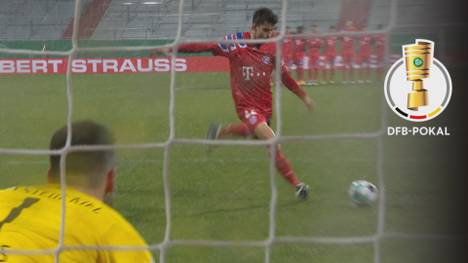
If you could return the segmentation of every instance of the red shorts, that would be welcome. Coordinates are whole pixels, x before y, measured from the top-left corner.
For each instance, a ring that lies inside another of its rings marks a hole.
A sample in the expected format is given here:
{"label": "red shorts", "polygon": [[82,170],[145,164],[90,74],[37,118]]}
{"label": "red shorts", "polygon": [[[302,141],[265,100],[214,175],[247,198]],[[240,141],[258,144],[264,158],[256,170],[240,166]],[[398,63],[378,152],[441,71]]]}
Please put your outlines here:
{"label": "red shorts", "polygon": [[267,123],[268,125],[269,120],[269,116],[265,116],[265,114],[258,110],[254,108],[250,108],[244,110],[243,114],[239,114],[240,118],[244,124],[245,123],[248,127],[251,133],[253,133],[255,129],[258,125],[262,123]]}
{"label": "red shorts", "polygon": [[352,61],[353,63],[354,54],[351,52],[346,52],[342,54],[343,60],[343,64],[346,65],[351,65]]}
{"label": "red shorts", "polygon": [[309,53],[309,57],[320,57],[320,50],[317,50],[313,49],[315,50],[310,50]]}
{"label": "red shorts", "polygon": [[385,49],[381,48],[383,49],[380,49],[376,50],[376,56],[379,57],[384,57],[385,51]]}
{"label": "red shorts", "polygon": [[317,63],[319,59],[319,55],[317,55],[313,54],[315,55],[310,55],[309,58],[309,66],[313,68],[316,68],[317,67]]}
{"label": "red shorts", "polygon": [[327,53],[325,56],[327,63],[331,64],[332,65],[334,64],[336,56],[336,53]]}
{"label": "red shorts", "polygon": [[378,67],[383,67],[384,62],[385,56],[384,58],[384,53],[377,53],[376,56],[376,63]]}
{"label": "red shorts", "polygon": [[360,64],[365,63],[369,63],[370,58],[370,54],[366,54],[368,53],[365,54],[361,54],[359,57],[358,63]]}
{"label": "red shorts", "polygon": [[298,68],[302,68],[303,70],[304,66],[304,58],[305,54],[303,53],[299,53],[294,55],[294,63]]}
{"label": "red shorts", "polygon": [[286,64],[287,66],[291,61],[292,63],[292,56],[290,55],[283,55],[282,60],[283,58],[283,60]]}

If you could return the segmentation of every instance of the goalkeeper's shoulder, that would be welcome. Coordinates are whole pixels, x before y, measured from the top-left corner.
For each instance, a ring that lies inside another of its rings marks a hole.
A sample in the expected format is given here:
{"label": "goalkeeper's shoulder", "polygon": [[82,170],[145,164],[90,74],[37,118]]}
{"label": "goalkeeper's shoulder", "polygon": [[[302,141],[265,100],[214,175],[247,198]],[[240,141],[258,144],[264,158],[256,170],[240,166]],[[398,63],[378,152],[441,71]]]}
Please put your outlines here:
{"label": "goalkeeper's shoulder", "polygon": [[150,252],[145,249],[149,246],[144,239],[134,227],[119,213],[111,208],[105,212],[109,216],[108,220],[109,220],[104,232],[102,234],[102,239],[100,243],[109,246],[130,246],[139,247],[139,249],[128,251],[107,251],[103,252],[107,257],[113,259],[110,261],[115,263],[134,262],[150,263],[154,261]]}
{"label": "goalkeeper's shoulder", "polygon": [[78,236],[87,241],[87,235],[93,234],[94,241],[89,240],[85,243],[92,243],[97,241],[99,245],[108,246],[135,246],[143,248],[141,249],[123,252],[121,251],[99,251],[107,258],[111,258],[111,262],[119,263],[120,262],[142,262],[146,263],[153,262],[151,254],[146,250],[142,249],[148,246],[145,240],[131,223],[119,212],[101,201],[92,199],[82,199],[83,204],[78,206],[75,205],[73,211],[70,211],[71,223],[75,222],[79,225],[86,227],[86,232],[81,229],[72,227],[67,230],[75,233],[73,236]]}

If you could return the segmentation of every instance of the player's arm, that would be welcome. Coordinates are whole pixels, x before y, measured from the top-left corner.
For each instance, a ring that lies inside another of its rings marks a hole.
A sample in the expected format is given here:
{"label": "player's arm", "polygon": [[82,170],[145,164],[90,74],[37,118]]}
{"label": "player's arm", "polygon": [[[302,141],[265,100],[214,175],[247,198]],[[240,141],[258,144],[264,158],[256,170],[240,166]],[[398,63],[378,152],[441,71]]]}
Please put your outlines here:
{"label": "player's arm", "polygon": [[[186,43],[188,44],[183,44],[178,46],[177,48],[178,52],[183,53],[193,53],[212,52],[215,56],[218,51],[215,43]],[[156,52],[161,52],[166,55],[170,55],[169,53],[173,52],[174,48],[158,48],[157,47]]]}
{"label": "player's arm", "polygon": [[194,53],[211,52],[213,53],[217,51],[217,44],[213,43],[186,43],[188,44],[183,44],[177,47],[178,52],[185,53]]}
{"label": "player's arm", "polygon": [[[210,52],[214,55],[217,56],[221,56],[228,57],[231,51],[231,49],[237,45],[235,44],[230,44],[218,43],[208,42],[206,43],[189,43],[178,46],[177,51],[183,53],[195,53]],[[232,39],[227,37],[226,35],[225,39]]]}
{"label": "player's arm", "polygon": [[283,64],[281,71],[281,80],[284,85],[292,92],[295,94],[302,100],[309,111],[313,111],[315,108],[315,102],[310,98],[305,90],[300,87],[297,83],[291,76],[284,65]]}
{"label": "player's arm", "polygon": [[[182,44],[177,47],[177,51],[180,53],[199,53],[210,52],[214,55],[224,55],[222,54],[218,54],[220,53],[219,48],[218,48],[216,43],[188,43],[186,44]],[[172,55],[169,53],[173,52],[174,48],[158,48],[155,50],[156,54],[161,53],[164,55],[168,56]]]}

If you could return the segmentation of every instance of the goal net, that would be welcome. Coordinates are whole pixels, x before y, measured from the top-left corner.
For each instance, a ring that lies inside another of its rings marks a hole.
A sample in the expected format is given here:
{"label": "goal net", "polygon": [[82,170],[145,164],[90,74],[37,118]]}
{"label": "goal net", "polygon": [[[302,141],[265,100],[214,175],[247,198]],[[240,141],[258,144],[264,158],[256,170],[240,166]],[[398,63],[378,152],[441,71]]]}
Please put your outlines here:
{"label": "goal net", "polygon": [[[287,28],[292,31],[299,26],[319,25],[321,33],[299,32],[298,37],[327,36],[359,38],[364,35],[386,35],[384,68],[399,55],[392,46],[406,43],[391,43],[390,36],[397,25],[398,0],[366,2],[371,7],[382,7],[366,14],[370,20],[383,21],[383,26],[352,32],[327,32],[329,24],[339,24],[340,7],[343,1],[240,1],[233,3],[223,1],[85,1],[75,0],[71,23],[64,29],[63,42],[37,41],[31,46],[5,41],[0,46],[2,73],[6,73],[0,103],[4,105],[0,134],[7,139],[0,140],[0,157],[3,163],[2,173],[24,173],[16,178],[3,178],[1,186],[40,182],[47,166],[46,156],[60,153],[63,166],[68,152],[106,148],[94,146],[71,146],[70,133],[65,148],[51,152],[45,148],[51,131],[63,123],[69,127],[74,120],[86,118],[101,120],[116,132],[118,142],[114,147],[120,155],[118,185],[114,206],[146,237],[148,248],[84,246],[80,249],[103,249],[118,250],[149,249],[158,262],[391,262],[398,259],[411,260],[412,251],[423,258],[431,256],[423,251],[452,241],[447,235],[432,234],[431,223],[418,225],[420,211],[406,212],[404,206],[408,200],[400,200],[398,194],[415,188],[396,181],[403,178],[392,174],[403,167],[398,166],[397,149],[386,147],[394,142],[385,140],[389,114],[384,100],[382,83],[372,72],[368,82],[341,83],[340,60],[336,61],[336,83],[319,83],[322,72],[318,73],[317,85],[304,86],[317,103],[316,113],[306,113],[301,102],[282,87],[280,79],[281,60],[277,60],[273,78],[274,106],[273,127],[277,136],[272,140],[208,140],[203,137],[211,121],[237,122],[230,100],[229,83],[225,62],[181,55],[175,52],[168,57],[154,51],[158,48],[178,46],[183,43],[217,41],[223,34],[247,31],[254,9],[261,6],[272,7],[279,17],[278,36],[267,40],[245,40],[248,44],[271,42],[277,43],[276,57],[283,57]],[[272,156],[280,143],[299,177],[311,186],[310,199],[304,202],[296,201],[293,190],[281,179],[267,153],[268,145]],[[347,195],[348,184],[357,179],[373,181],[379,189],[378,201],[371,208],[354,208]],[[63,228],[59,242],[53,250],[59,263],[64,247]],[[52,251],[6,250],[4,254],[48,254]],[[89,10],[97,2],[106,6],[102,14],[89,15]],[[79,27],[94,21],[100,22],[91,35]],[[31,39],[44,29],[32,25],[28,30]],[[298,65],[293,62],[289,67],[294,77]],[[59,12],[66,9],[44,0]],[[414,217],[407,223],[398,213]],[[225,44],[235,44],[237,40],[221,40]],[[66,193],[66,182],[62,181],[62,194]],[[393,187],[391,192],[387,191],[387,179]],[[190,63],[198,63],[194,71],[185,73],[194,66]],[[369,66],[373,73],[377,66],[375,62]],[[319,61],[320,68],[326,68],[325,62]],[[392,251],[405,251],[395,256]],[[362,69],[356,64],[352,70]]]}

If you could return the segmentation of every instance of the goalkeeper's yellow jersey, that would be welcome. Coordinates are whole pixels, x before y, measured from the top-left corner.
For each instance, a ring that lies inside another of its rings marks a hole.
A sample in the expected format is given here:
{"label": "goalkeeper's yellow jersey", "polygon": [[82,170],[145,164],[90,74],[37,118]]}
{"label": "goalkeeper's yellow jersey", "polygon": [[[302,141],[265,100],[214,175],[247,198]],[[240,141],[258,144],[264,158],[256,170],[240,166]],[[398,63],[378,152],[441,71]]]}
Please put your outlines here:
{"label": "goalkeeper's yellow jersey", "polygon": [[[88,195],[71,188],[67,188],[65,225],[64,232],[64,249],[59,254],[59,262],[89,263],[96,262],[103,263],[136,262],[140,263],[153,262],[151,254],[145,249],[146,243],[134,228],[116,211],[102,202]],[[0,191],[0,262],[16,263],[37,262],[46,263],[55,261],[54,249],[58,247],[60,234],[62,202],[61,191],[57,184],[33,187],[14,187]],[[109,247],[103,250],[95,249],[77,249],[76,246],[85,246],[136,246],[140,248],[123,251],[109,250]],[[39,250],[47,255],[24,255],[8,254],[3,251],[11,250]],[[65,246],[74,246],[76,249],[70,248]]]}

